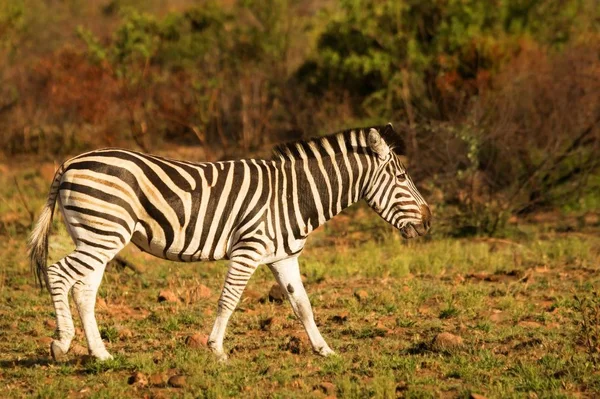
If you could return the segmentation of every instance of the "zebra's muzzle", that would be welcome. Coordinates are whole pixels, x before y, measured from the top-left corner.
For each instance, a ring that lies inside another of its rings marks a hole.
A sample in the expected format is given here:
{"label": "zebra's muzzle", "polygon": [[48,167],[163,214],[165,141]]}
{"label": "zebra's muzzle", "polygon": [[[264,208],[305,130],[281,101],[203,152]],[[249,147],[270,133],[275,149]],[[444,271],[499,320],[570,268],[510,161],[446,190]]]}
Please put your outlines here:
{"label": "zebra's muzzle", "polygon": [[401,233],[404,238],[414,238],[418,236],[422,236],[426,234],[430,228],[431,218],[431,213],[429,207],[425,205],[421,205],[421,223],[411,223],[400,229]]}
{"label": "zebra's muzzle", "polygon": [[426,234],[428,230],[428,226],[426,226],[424,222],[419,224],[409,224],[404,227],[405,228],[400,229],[400,231],[403,237],[408,239],[413,238],[424,235]]}

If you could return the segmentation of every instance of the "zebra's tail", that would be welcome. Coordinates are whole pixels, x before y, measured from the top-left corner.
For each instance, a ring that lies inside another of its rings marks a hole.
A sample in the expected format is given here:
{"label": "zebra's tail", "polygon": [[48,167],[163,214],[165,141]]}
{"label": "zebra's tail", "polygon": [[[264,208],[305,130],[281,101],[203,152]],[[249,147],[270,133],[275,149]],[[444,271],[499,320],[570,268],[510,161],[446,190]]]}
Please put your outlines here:
{"label": "zebra's tail", "polygon": [[30,236],[28,244],[31,269],[41,289],[45,287],[49,289],[47,269],[48,245],[48,238],[52,222],[53,214],[61,178],[64,172],[64,165],[62,165],[55,174],[50,190],[47,201]]}

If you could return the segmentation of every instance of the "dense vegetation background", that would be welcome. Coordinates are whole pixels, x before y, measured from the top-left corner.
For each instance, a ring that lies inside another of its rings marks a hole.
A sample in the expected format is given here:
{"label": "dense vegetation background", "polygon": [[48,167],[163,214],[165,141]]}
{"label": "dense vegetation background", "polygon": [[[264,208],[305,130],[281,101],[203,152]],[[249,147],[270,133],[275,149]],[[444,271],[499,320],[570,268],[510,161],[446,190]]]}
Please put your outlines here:
{"label": "dense vegetation background", "polygon": [[200,160],[266,155],[273,143],[332,132],[346,128],[391,121],[407,138],[411,174],[436,208],[438,232],[457,234],[500,234],[510,217],[549,208],[585,213],[600,206],[600,156],[600,4],[594,0],[429,0],[257,1],[21,0],[0,3],[0,143],[5,159],[32,154],[56,162],[81,151],[103,146],[120,146]]}

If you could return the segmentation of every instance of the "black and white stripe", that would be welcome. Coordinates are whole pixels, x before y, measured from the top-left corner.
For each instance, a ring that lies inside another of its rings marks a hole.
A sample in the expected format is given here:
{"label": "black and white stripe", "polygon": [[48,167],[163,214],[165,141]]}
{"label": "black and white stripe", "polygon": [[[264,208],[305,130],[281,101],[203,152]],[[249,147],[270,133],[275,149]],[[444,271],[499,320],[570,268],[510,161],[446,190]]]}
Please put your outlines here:
{"label": "black and white stripe", "polygon": [[[403,153],[403,142],[391,126],[349,130],[321,138],[282,145],[274,149],[274,158],[270,160],[251,159],[210,163],[193,163],[169,159],[122,149],[103,149],[82,154],[64,163],[56,173],[47,203],[31,237],[32,266],[41,284],[47,286],[53,298],[58,322],[59,340],[52,343],[52,351],[56,358],[67,352],[74,332],[67,296],[72,287],[84,325],[91,353],[101,359],[110,357],[99,337],[92,304],[106,264],[129,242],[156,256],[176,261],[191,261],[229,259],[231,263],[219,302],[217,319],[210,338],[211,348],[223,358],[222,341],[227,322],[252,274],[259,264],[269,264],[280,283],[287,282],[285,287],[293,307],[305,326],[315,350],[325,355],[331,351],[307,316],[312,314],[303,287],[296,276],[297,258],[311,232],[350,205],[364,198],[377,213],[408,237],[424,234],[429,227],[430,213],[426,203],[412,182],[398,156]],[[52,266],[46,267],[48,233],[56,198],[76,250]]]}

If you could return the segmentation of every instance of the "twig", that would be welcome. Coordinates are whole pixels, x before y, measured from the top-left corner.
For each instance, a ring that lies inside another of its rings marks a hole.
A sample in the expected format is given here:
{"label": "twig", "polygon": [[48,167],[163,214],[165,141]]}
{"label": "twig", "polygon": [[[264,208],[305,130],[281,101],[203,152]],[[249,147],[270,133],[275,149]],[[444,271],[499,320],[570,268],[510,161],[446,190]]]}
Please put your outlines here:
{"label": "twig", "polygon": [[523,245],[519,243],[505,239],[502,239],[490,237],[475,237],[471,239],[474,241],[487,242],[498,243],[514,245],[519,247],[523,247]]}
{"label": "twig", "polygon": [[114,264],[122,270],[126,268],[128,268],[132,270],[135,274],[142,274],[142,273],[134,264],[120,256],[116,256],[116,257],[108,263],[113,264]]}
{"label": "twig", "polygon": [[19,186],[16,176],[14,177],[13,177],[16,188],[20,199],[23,205],[29,216],[30,220],[30,224],[33,224],[34,220],[34,214],[27,204],[27,203]]}

